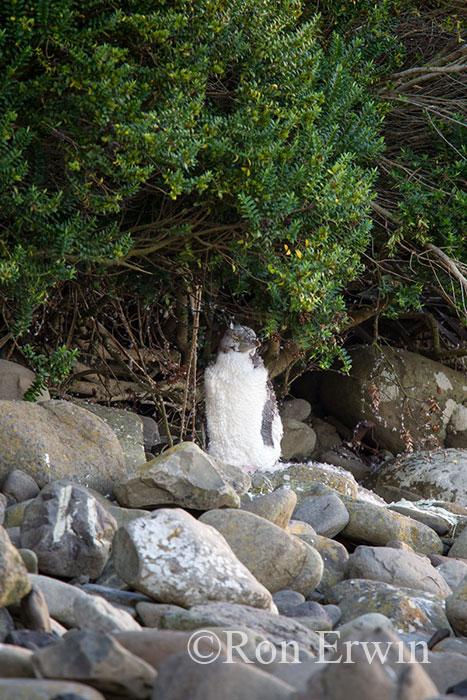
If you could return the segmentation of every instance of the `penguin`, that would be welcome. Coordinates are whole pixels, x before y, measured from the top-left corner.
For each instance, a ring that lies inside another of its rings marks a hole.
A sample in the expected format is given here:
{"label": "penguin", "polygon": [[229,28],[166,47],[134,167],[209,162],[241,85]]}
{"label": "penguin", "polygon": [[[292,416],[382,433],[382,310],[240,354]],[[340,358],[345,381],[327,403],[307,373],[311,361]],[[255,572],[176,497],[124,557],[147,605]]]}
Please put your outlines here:
{"label": "penguin", "polygon": [[241,467],[247,471],[266,470],[272,467],[280,458],[280,445],[283,429],[273,388],[263,361],[258,352],[259,341],[254,331],[250,327],[239,325],[232,325],[222,337],[215,362],[205,369],[205,400],[208,440],[208,453],[224,462]]}

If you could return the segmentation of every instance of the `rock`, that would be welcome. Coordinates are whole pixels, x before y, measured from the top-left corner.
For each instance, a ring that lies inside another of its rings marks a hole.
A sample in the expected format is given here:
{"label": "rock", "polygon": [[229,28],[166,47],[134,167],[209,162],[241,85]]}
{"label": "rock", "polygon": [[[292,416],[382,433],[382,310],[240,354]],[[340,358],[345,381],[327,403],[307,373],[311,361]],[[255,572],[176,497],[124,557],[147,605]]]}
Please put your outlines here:
{"label": "rock", "polygon": [[314,453],[320,461],[327,461],[322,459],[321,455],[342,443],[342,439],[336,429],[335,426],[328,422],[317,417],[312,417],[312,426],[317,438],[317,440]]}
{"label": "rock", "polygon": [[137,613],[143,624],[146,627],[161,628],[163,616],[167,612],[180,612],[185,610],[180,606],[165,604],[159,604],[153,603],[141,602],[136,604]]}
{"label": "rock", "polygon": [[349,520],[349,515],[345,506],[335,492],[331,492],[327,493],[323,493],[309,500],[305,501],[299,506],[295,510],[293,514],[294,519],[308,523],[313,527],[317,534],[331,538],[338,534],[347,524]]}
{"label": "rock", "polygon": [[94,414],[104,421],[115,434],[121,446],[125,460],[127,472],[130,474],[140,466],[146,464],[146,458],[144,446],[143,423],[140,417],[136,414],[130,411],[115,408],[87,402],[79,400],[74,400],[78,405]]}
{"label": "rock", "polygon": [[422,508],[418,502],[412,503],[403,500],[401,503],[390,504],[389,509],[407,516],[424,524],[434,530],[440,536],[446,536],[451,530],[454,522],[456,522],[456,518],[452,516],[450,518],[447,512],[448,519],[437,513],[431,512]]}
{"label": "rock", "polygon": [[342,612],[341,624],[344,624],[363,614],[376,612],[383,614],[390,619],[395,629],[401,632],[409,632],[420,629],[432,633],[441,628],[449,628],[449,624],[440,601],[435,595],[417,590],[406,588],[397,588],[387,583],[357,579],[353,579],[340,582],[326,592],[326,601],[338,605]]}
{"label": "rock", "polygon": [[80,683],[50,680],[40,680],[36,678],[34,680],[24,679],[0,679],[0,697],[4,700],[104,700],[103,695],[96,690],[86,685]]}
{"label": "rock", "polygon": [[446,600],[446,614],[449,621],[455,631],[460,635],[467,636],[467,576],[465,576],[453,592]]}
{"label": "rock", "polygon": [[138,518],[143,517],[151,517],[151,511],[137,508],[126,508],[115,505],[104,505],[105,508],[114,518],[119,528]]}
{"label": "rock", "polygon": [[122,607],[135,610],[138,603],[146,602],[152,605],[152,600],[147,596],[141,593],[135,591],[119,590],[104,586],[90,583],[85,583],[81,587],[84,591],[94,597],[100,597],[106,600],[113,605],[118,607]]}
{"label": "rock", "polygon": [[10,614],[6,608],[0,608],[0,643],[3,643],[9,632],[13,630],[15,626],[13,619]]}
{"label": "rock", "polygon": [[128,700],[135,699],[149,698],[156,674],[152,666],[130,653],[109,635],[85,630],[70,630],[59,643],[36,652],[31,659],[36,675],[40,678],[47,678],[82,681],[106,694],[113,694],[122,696]]}
{"label": "rock", "polygon": [[236,557],[221,534],[213,528],[197,520],[180,508],[156,510],[151,518],[140,518],[119,529],[115,535],[113,557],[117,573],[132,587],[148,595],[158,601],[190,606],[212,600],[224,600],[269,608],[272,602],[271,594],[252,576],[248,570]]}
{"label": "rock", "polygon": [[[225,510],[213,510],[203,514],[200,518],[200,522],[211,525],[223,535],[234,553],[260,583],[264,585],[271,593],[289,587],[289,583],[300,574],[304,566],[307,555],[305,545],[298,539],[290,535],[281,528],[253,513],[241,510],[223,509]],[[317,583],[321,574],[317,571]]]}
{"label": "rock", "polygon": [[[466,382],[464,374],[442,365],[421,355],[401,349],[386,347],[382,350],[373,345],[369,346],[357,346],[347,349],[353,363],[350,375],[341,374],[333,370],[321,374],[320,397],[325,410],[340,420],[350,429],[363,419],[375,422],[374,436],[378,444],[396,454],[404,451],[406,444],[405,436],[410,435],[414,443],[415,450],[432,448],[445,440],[447,424],[457,407],[464,402]],[[440,408],[439,412],[430,410],[433,396]]]}
{"label": "rock", "polygon": [[21,468],[34,478],[40,488],[55,480],[69,478],[74,482],[94,488],[104,494],[112,491],[113,484],[127,473],[121,447],[114,433],[103,421],[86,410],[70,402],[53,400],[37,404],[28,402],[0,401],[0,434],[2,438],[2,449],[0,453],[0,479],[5,477],[12,469]]}
{"label": "rock", "polygon": [[77,598],[87,598],[87,594],[79,588],[69,584],[47,576],[39,575],[30,575],[30,581],[33,586],[38,586],[44,595],[50,615],[61,623],[67,627],[77,627],[78,623],[75,616],[74,605]]}
{"label": "rock", "polygon": [[252,499],[249,493],[245,494],[242,498],[241,505],[242,510],[246,510],[270,521],[279,527],[286,529],[297,501],[297,497],[294,491],[287,488],[282,487],[270,493]]}
{"label": "rock", "polygon": [[7,502],[7,497],[2,493],[0,493],[0,526],[4,525],[5,517],[7,506],[8,500]]}
{"label": "rock", "polygon": [[443,577],[449,587],[453,590],[459,585],[464,577],[467,576],[467,564],[463,561],[452,559],[454,560],[443,563],[436,567],[437,572]]}
{"label": "rock", "polygon": [[126,631],[135,630],[139,631],[141,627],[137,621],[126,611],[110,603],[102,597],[88,595],[85,597],[78,597],[74,603],[74,612],[79,628],[99,632],[108,633],[116,631]]}
{"label": "rock", "polygon": [[[28,573],[38,574],[38,559],[36,554],[32,550],[25,548],[19,548],[18,551],[27,569]],[[19,534],[19,540],[20,538],[20,532]]]}
{"label": "rock", "polygon": [[467,527],[459,534],[454,543],[449,550],[448,555],[450,557],[467,559]]}
{"label": "rock", "polygon": [[[193,633],[175,630],[143,629],[138,631],[117,632],[113,634],[114,639],[132,654],[142,659],[157,670],[167,657],[189,649],[189,644]],[[199,638],[197,648],[202,655],[208,658],[220,651],[223,653],[227,650],[219,642],[220,634],[216,637],[207,634]]]}
{"label": "rock", "polygon": [[5,512],[4,526],[9,529],[15,527],[19,527],[24,519],[24,514],[27,507],[35,499],[29,499],[29,500],[8,506]]}
{"label": "rock", "polygon": [[37,555],[41,572],[56,575],[71,577],[85,573],[92,579],[100,575],[110,554],[113,536],[117,528],[116,520],[84,488],[74,485],[62,485],[54,483],[44,487],[34,501],[27,507],[21,527],[21,545],[34,551]]}
{"label": "rock", "polygon": [[[343,698],[359,698],[359,700],[392,700],[396,698],[407,700],[419,700],[437,695],[437,689],[420,664],[413,662],[410,649],[404,647],[398,636],[390,629],[384,628],[375,630],[354,630],[351,637],[343,637],[337,641],[335,651],[329,655],[329,662],[321,665],[321,669],[310,677],[305,690],[297,692],[294,696],[294,700],[337,700]],[[377,650],[385,649],[385,657],[384,664],[375,652],[375,644]],[[367,652],[371,652],[375,655],[370,662]],[[354,642],[351,647],[345,646],[350,642]],[[350,656],[350,663],[344,662]]]}
{"label": "rock", "polygon": [[52,633],[49,611],[45,597],[40,588],[37,584],[33,584],[29,593],[21,599],[20,605],[21,611],[21,621],[26,629],[36,631],[42,633]]}
{"label": "rock", "polygon": [[412,546],[415,551],[422,553],[441,553],[444,547],[438,535],[430,528],[407,517],[384,508],[367,503],[346,502],[346,507],[350,517],[348,523],[342,532],[344,536],[371,544],[383,546],[390,540],[399,540]]}
{"label": "rock", "polygon": [[37,484],[33,478],[21,469],[13,469],[7,476],[2,486],[2,491],[7,497],[10,502],[16,503],[35,498],[40,490]]}
{"label": "rock", "polygon": [[143,435],[144,447],[147,452],[151,452],[152,448],[161,443],[161,439],[157,423],[152,417],[148,416],[139,415],[140,420],[142,421],[143,427]]}
{"label": "rock", "polygon": [[53,645],[59,642],[60,638],[52,632],[41,632],[25,629],[15,629],[9,633],[5,640],[5,643],[14,645],[34,651]]}
{"label": "rock", "polygon": [[265,493],[280,487],[285,486],[293,490],[297,495],[297,505],[307,500],[310,490],[313,494],[316,483],[324,484],[340,494],[356,498],[358,485],[353,476],[344,470],[327,464],[314,462],[306,464],[285,464],[269,472],[257,472],[252,475],[252,493]]}
{"label": "rock", "polygon": [[324,450],[319,453],[319,457],[320,461],[328,464],[337,466],[351,473],[358,482],[362,481],[372,474],[372,469],[361,460],[356,457],[355,453],[344,445],[340,445],[330,449]]}
{"label": "rock", "polygon": [[461,448],[465,448],[467,445],[467,407],[461,404],[457,404],[451,414],[446,430],[446,436],[445,443],[446,447]]}
{"label": "rock", "polygon": [[296,607],[305,601],[305,597],[298,592],[287,589],[276,591],[273,596],[273,600],[277,607],[279,614],[289,616]]}
{"label": "rock", "polygon": [[320,555],[316,549],[306,542],[302,541],[302,543],[305,547],[306,553],[305,561],[302,568],[297,576],[288,582],[288,587],[293,590],[303,594],[306,598],[310,596],[319,585],[322,579],[323,573],[323,561]]}
{"label": "rock", "polygon": [[303,399],[292,399],[284,402],[280,408],[280,414],[282,421],[290,419],[298,421],[304,421],[309,417],[312,408],[310,403]]}
{"label": "rock", "polygon": [[449,693],[449,688],[467,678],[467,658],[465,655],[449,652],[426,652],[422,649],[414,655],[420,661],[424,656],[426,661],[423,665],[425,670],[437,688],[440,693]]}
{"label": "rock", "polygon": [[12,544],[5,529],[0,525],[0,608],[10,605],[25,596],[31,589],[27,570],[20,555],[17,550]]}
{"label": "rock", "polygon": [[[35,674],[32,665],[31,658],[33,654],[31,650],[21,647],[8,644],[0,644],[0,679],[8,678],[34,678]],[[1,684],[0,680],[0,697],[4,697],[2,693]]]}
{"label": "rock", "polygon": [[462,638],[454,637],[446,637],[437,643],[433,648],[433,652],[453,652],[457,654],[462,654],[467,657],[467,638],[463,637]]}
{"label": "rock", "polygon": [[[30,388],[35,378],[35,373],[29,369],[21,365],[4,359],[0,359],[0,400],[6,400],[13,401],[22,400],[25,392]],[[42,390],[39,394],[36,400],[41,401],[45,401],[51,399],[48,390]]]}
{"label": "rock", "polygon": [[345,578],[352,579],[363,579],[380,581],[401,587],[414,588],[426,591],[437,595],[441,598],[445,598],[452,593],[450,588],[442,576],[426,557],[421,557],[414,553],[385,547],[358,546],[350,556],[345,572]]}
{"label": "rock", "polygon": [[18,527],[13,527],[9,528],[4,529],[8,535],[13,546],[17,548],[17,549],[20,548],[20,528]]}
{"label": "rock", "polygon": [[417,452],[409,455],[405,455],[402,461],[396,459],[385,463],[382,468],[371,477],[367,483],[376,493],[390,500],[397,500],[404,497],[405,492],[410,492],[415,499],[436,499],[450,501],[456,504],[467,506],[467,450],[449,448],[441,451]]}
{"label": "rock", "polygon": [[315,652],[319,645],[319,638],[317,634],[300,623],[299,618],[291,618],[249,606],[220,602],[194,606],[187,610],[180,609],[167,611],[161,618],[161,627],[171,629],[193,630],[210,627],[226,627],[237,626],[246,627],[265,636],[269,641],[276,645],[286,641],[295,641],[300,647]]}
{"label": "rock", "polygon": [[208,665],[200,664],[193,660],[187,652],[181,652],[167,659],[160,668],[158,676],[154,685],[152,700],[214,700],[218,700],[220,693],[230,700],[243,700],[247,698],[251,700],[291,700],[293,688],[289,685],[260,669],[256,667],[240,663],[226,663],[226,657],[221,656],[216,660]]}
{"label": "rock", "polygon": [[354,632],[363,630],[372,631],[379,629],[389,629],[394,631],[394,626],[390,619],[383,614],[374,612],[360,615],[339,627],[339,632],[341,636],[346,636],[347,638],[351,638]]}
{"label": "rock", "polygon": [[284,432],[281,442],[281,456],[283,460],[299,459],[309,457],[315,448],[317,438],[313,429],[305,423],[291,418],[283,419],[283,428]]}
{"label": "rock", "polygon": [[287,530],[312,546],[321,556],[323,563],[323,573],[318,588],[321,591],[325,591],[336,584],[343,579],[345,569],[349,556],[347,551],[344,545],[332,539],[320,536],[316,534],[311,526],[300,521],[291,520]]}
{"label": "rock", "polygon": [[315,601],[306,601],[296,606],[296,607],[289,611],[288,616],[296,618],[304,625],[315,631],[328,631],[332,629],[333,624],[324,606]]}
{"label": "rock", "polygon": [[115,488],[115,495],[121,505],[133,508],[153,507],[157,505],[175,504],[188,508],[206,510],[222,506],[237,507],[241,504],[239,494],[246,492],[250,484],[249,476],[240,468],[218,463],[193,443],[187,442],[175,446],[137,469],[129,476],[121,480]]}

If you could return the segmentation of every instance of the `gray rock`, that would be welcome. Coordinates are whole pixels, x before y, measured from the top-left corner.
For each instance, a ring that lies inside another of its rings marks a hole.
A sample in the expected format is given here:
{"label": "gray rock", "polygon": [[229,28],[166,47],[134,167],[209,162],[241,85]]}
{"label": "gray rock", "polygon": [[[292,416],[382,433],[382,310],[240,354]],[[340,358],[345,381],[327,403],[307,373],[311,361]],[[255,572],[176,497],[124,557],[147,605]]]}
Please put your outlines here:
{"label": "gray rock", "polygon": [[311,595],[316,588],[320,585],[322,579],[324,566],[321,556],[317,550],[311,545],[303,541],[301,543],[305,546],[306,554],[305,561],[299,573],[296,577],[289,581],[287,585],[291,589],[301,593],[307,598]]}
{"label": "gray rock", "polygon": [[291,700],[293,688],[289,685],[260,669],[255,666],[250,666],[240,663],[225,663],[226,657],[221,656],[213,662],[207,665],[200,664],[193,660],[187,652],[181,652],[167,659],[160,668],[155,684],[151,700],[214,700],[218,700],[220,693],[230,700],[243,700],[247,698],[251,700]]}
{"label": "gray rock", "polygon": [[446,581],[426,557],[421,557],[414,553],[385,547],[358,546],[350,556],[345,571],[345,578],[352,579],[358,578],[385,582],[400,587],[415,588],[435,594],[444,599],[452,592]]}
{"label": "gray rock", "polygon": [[131,615],[123,609],[116,606],[101,597],[87,595],[89,596],[76,598],[74,605],[74,613],[79,628],[99,632],[108,633],[116,631],[121,631],[140,630],[141,627]]}
{"label": "gray rock", "polygon": [[447,617],[454,630],[460,635],[467,636],[467,576],[465,576],[456,588],[451,596],[446,599],[446,611]]}
{"label": "gray rock", "polygon": [[371,631],[375,631],[379,629],[389,629],[394,631],[394,627],[392,621],[384,615],[380,613],[373,612],[360,615],[339,626],[339,632],[341,636],[345,636],[351,638],[354,631],[359,631],[364,630]]}
{"label": "gray rock", "polygon": [[[427,663],[422,664],[425,670],[437,688],[440,693],[446,693],[451,686],[453,686],[467,678],[467,658],[465,655],[451,652],[443,652],[439,651],[426,653],[424,650],[420,649],[415,655],[418,661],[425,657]],[[458,696],[449,694],[448,697],[453,698]]]}
{"label": "gray rock", "polygon": [[32,662],[36,675],[41,678],[81,681],[107,694],[113,694],[122,696],[129,700],[149,699],[156,673],[152,666],[130,653],[110,635],[83,630],[70,630],[59,643],[40,650],[33,655]]}
{"label": "gray rock", "polygon": [[347,537],[372,544],[382,546],[391,540],[399,540],[412,546],[415,551],[422,553],[441,553],[444,547],[438,535],[430,528],[412,519],[384,508],[367,503],[362,503],[346,501],[346,507],[350,517],[347,525],[341,533]]}
{"label": "gray rock", "polygon": [[315,601],[307,601],[293,608],[288,614],[289,617],[297,618],[302,624],[315,631],[328,631],[332,629],[333,624],[324,606]]}
{"label": "gray rock", "polygon": [[6,496],[2,493],[0,493],[0,526],[4,525],[5,516],[8,502]]}
{"label": "gray rock", "polygon": [[464,528],[458,536],[448,552],[448,557],[462,558],[467,559],[467,528]]}
{"label": "gray rock", "polygon": [[[0,679],[9,678],[33,678],[35,676],[31,660],[33,653],[31,650],[21,647],[2,643],[0,646]],[[4,697],[2,693],[1,684],[0,687],[0,697]]]}
{"label": "gray rock", "polygon": [[440,536],[444,536],[448,535],[452,528],[452,523],[441,515],[428,512],[423,512],[420,508],[396,504],[390,504],[389,509],[407,516],[424,524],[432,529]]}
{"label": "gray rock", "polygon": [[249,493],[242,496],[241,506],[242,510],[246,510],[254,513],[272,522],[276,525],[282,528],[286,528],[296,504],[297,498],[296,493],[288,488],[280,488],[270,493],[252,498]]}
{"label": "gray rock", "polygon": [[[385,628],[374,630],[353,630],[351,637],[343,637],[336,642],[336,651],[328,655],[330,663],[322,664],[320,670],[310,676],[305,690],[296,693],[293,700],[331,700],[343,698],[359,698],[359,700],[392,700],[396,698],[407,700],[418,700],[436,695],[437,691],[435,686],[420,664],[412,662],[411,652],[402,646],[401,640],[392,630]],[[367,653],[371,648],[371,643],[378,644],[379,648],[388,649],[384,663],[376,655],[370,663]],[[332,663],[349,657],[353,663]],[[348,642],[354,642],[349,651]],[[361,642],[366,642],[368,646],[364,647]]]}
{"label": "gray rock", "polygon": [[0,643],[3,643],[5,639],[8,635],[15,627],[13,619],[10,614],[6,608],[0,608]]}
{"label": "gray rock", "polygon": [[161,440],[157,423],[152,417],[148,416],[139,415],[140,420],[142,421],[143,427],[143,438],[145,450],[149,452],[156,445],[160,444]]}
{"label": "gray rock", "polygon": [[20,548],[20,528],[18,527],[13,527],[9,528],[6,528],[5,530],[13,546],[17,548]]}
{"label": "gray rock", "polygon": [[2,437],[2,450],[0,454],[0,479],[4,478],[13,468],[21,468],[33,477],[41,488],[52,480],[69,478],[77,483],[94,488],[104,494],[112,491],[113,484],[127,473],[121,447],[113,431],[98,417],[70,402],[53,400],[38,404],[16,401],[0,401],[0,433]]}
{"label": "gray rock", "polygon": [[[13,401],[22,400],[25,392],[30,388],[35,378],[35,373],[29,369],[23,366],[11,361],[0,359],[0,399]],[[49,391],[45,389],[39,393],[37,400],[41,401],[50,399]]]}
{"label": "gray rock", "polygon": [[109,556],[114,533],[117,528],[116,520],[84,488],[74,485],[51,484],[44,488],[34,501],[27,507],[21,527],[21,545],[34,551],[37,554],[40,572],[71,577],[85,574],[92,578],[96,578],[101,574]]}
{"label": "gray rock", "polygon": [[331,538],[340,533],[349,521],[349,514],[345,506],[335,492],[324,493],[304,502],[296,508],[293,514],[293,518],[310,524],[319,535]]}
{"label": "gray rock", "polygon": [[305,598],[302,594],[292,590],[284,589],[276,592],[273,596],[273,600],[280,614],[287,616],[291,615],[291,612],[299,605],[305,601]]}
{"label": "gray rock", "polygon": [[304,567],[307,554],[305,545],[298,539],[290,535],[281,528],[253,513],[241,510],[223,509],[225,510],[213,510],[203,514],[200,519],[201,522],[212,526],[222,534],[238,559],[242,562],[258,581],[264,585],[271,593],[289,587],[290,582],[298,576]]}
{"label": "gray rock", "polygon": [[166,612],[180,612],[185,610],[180,606],[165,604],[159,604],[153,603],[141,602],[136,605],[137,613],[144,626],[148,627],[159,628],[162,624],[162,619]]}
{"label": "gray rock", "polygon": [[78,623],[75,616],[74,605],[77,598],[87,598],[87,594],[80,588],[48,576],[30,574],[29,578],[33,586],[38,586],[44,595],[51,617],[58,621],[67,627],[77,627]]}
{"label": "gray rock", "polygon": [[10,605],[25,596],[31,589],[27,570],[20,555],[17,550],[12,544],[5,529],[0,525],[0,608]]}
{"label": "gray rock", "polygon": [[312,426],[318,439],[315,448],[315,453],[321,461],[326,461],[325,459],[321,459],[321,455],[332,448],[341,444],[342,440],[334,425],[317,417],[312,417]]}
{"label": "gray rock", "polygon": [[283,468],[277,469],[271,472],[257,472],[252,475],[252,484],[251,489],[252,493],[265,493],[280,487],[285,486],[296,492],[298,505],[307,500],[309,493],[313,493],[317,483],[324,484],[340,494],[355,498],[357,494],[358,486],[353,476],[344,470],[328,464],[314,462],[305,464],[284,464]]}
{"label": "gray rock", "polygon": [[281,442],[281,456],[283,460],[287,460],[306,458],[311,456],[316,444],[316,435],[313,429],[305,423],[291,418],[283,419],[283,428],[284,432]]}
{"label": "gray rock", "polygon": [[344,545],[332,539],[317,535],[314,530],[309,524],[297,520],[293,520],[289,522],[288,531],[301,539],[306,543],[312,546],[320,555],[323,562],[323,572],[318,587],[319,591],[325,591],[336,584],[343,579],[349,555]]}
{"label": "gray rock", "polygon": [[326,592],[326,601],[338,605],[342,612],[341,624],[344,624],[363,614],[376,612],[384,615],[390,619],[395,629],[401,632],[411,632],[415,630],[424,630],[432,634],[438,629],[449,628],[449,623],[444,611],[444,607],[437,596],[423,591],[407,588],[398,588],[387,583],[358,579],[352,579],[340,582]]}
{"label": "gray rock", "polygon": [[319,458],[321,462],[323,462],[340,467],[351,473],[358,482],[362,481],[368,477],[372,472],[371,468],[361,460],[356,457],[355,453],[344,445],[340,445],[331,449],[324,450],[319,453]]}
{"label": "gray rock", "polygon": [[189,606],[212,600],[224,600],[268,608],[272,603],[271,595],[236,557],[223,537],[213,528],[197,520],[181,509],[157,509],[151,518],[140,518],[119,529],[115,535],[113,557],[116,570],[120,577],[132,587],[158,601]]}
{"label": "gray rock", "polygon": [[445,562],[436,567],[436,571],[443,577],[449,587],[453,590],[459,585],[464,577],[467,576],[467,563],[456,559],[452,559],[454,560]]}
{"label": "gray rock", "polygon": [[[25,548],[18,548],[18,551],[29,573],[38,574],[38,559],[36,553],[29,549]],[[20,532],[19,532],[18,541],[19,539],[18,545],[20,542]]]}
{"label": "gray rock", "polygon": [[280,408],[280,415],[282,420],[292,419],[298,421],[305,421],[311,413],[311,404],[307,401],[303,399],[292,399],[284,402]]}
{"label": "gray rock", "polygon": [[240,468],[218,463],[213,458],[202,451],[195,443],[188,442],[178,444],[161,455],[146,463],[118,483],[114,491],[118,500],[121,505],[133,508],[153,507],[159,505],[177,504],[186,508],[205,510],[222,506],[237,507],[241,504],[239,494],[246,492],[250,484],[249,476]]}
{"label": "gray rock", "polygon": [[375,475],[368,480],[368,484],[375,492],[384,497],[390,494],[390,500],[397,500],[393,494],[408,491],[417,499],[438,499],[462,505],[467,503],[467,450],[450,448],[437,451],[419,451],[405,456],[403,462],[397,459],[386,463]]}
{"label": "gray rock", "polygon": [[278,614],[244,605],[220,602],[194,606],[188,610],[169,610],[162,616],[161,627],[170,629],[194,630],[209,627],[229,627],[237,625],[248,628],[263,635],[274,644],[280,644],[284,641],[296,641],[300,647],[315,652],[319,646],[319,638],[317,634],[300,623],[299,618],[290,618]]}
{"label": "gray rock", "polygon": [[83,401],[75,400],[78,405],[94,414],[103,420],[115,434],[122,448],[128,473],[131,473],[140,466],[146,463],[143,432],[143,423],[140,417],[136,414],[129,411],[87,402]]}
{"label": "gray rock", "polygon": [[0,697],[4,700],[104,700],[104,696],[96,690],[88,686],[80,683],[50,680],[28,679],[0,679]]}
{"label": "gray rock", "polygon": [[36,631],[42,633],[48,633],[52,632],[49,611],[45,597],[40,588],[37,584],[33,584],[30,592],[20,601],[21,613],[21,621],[26,629]]}
{"label": "gray rock", "polygon": [[115,505],[110,505],[106,504],[104,507],[114,518],[119,528],[138,518],[143,517],[151,517],[151,511],[137,508],[126,508]]}
{"label": "gray rock", "polygon": [[90,583],[86,583],[80,587],[87,593],[93,596],[98,596],[103,598],[117,607],[123,607],[127,609],[136,609],[136,605],[140,602],[145,602],[153,604],[151,599],[147,596],[141,593],[135,591],[119,590],[101,585]]}
{"label": "gray rock", "polygon": [[[408,432],[414,441],[415,450],[430,449],[444,441],[446,436],[446,427],[457,406],[462,404],[465,399],[465,375],[419,354],[396,348],[386,347],[382,350],[373,345],[348,348],[353,363],[350,375],[344,375],[333,370],[321,373],[320,393],[322,404],[326,412],[336,417],[351,429],[363,419],[375,422],[374,435],[378,444],[397,454],[404,451],[406,446],[404,437]],[[434,395],[441,411],[430,412],[430,402]],[[401,472],[407,471],[405,463]],[[429,419],[425,418],[425,413],[429,413]]]}
{"label": "gray rock", "polygon": [[19,527],[24,519],[24,514],[27,507],[35,499],[29,499],[29,500],[8,506],[5,512],[4,524],[5,528],[9,529],[15,527]]}
{"label": "gray rock", "polygon": [[35,498],[40,490],[35,480],[28,474],[21,469],[13,469],[7,476],[2,486],[2,491],[9,500],[16,503]]}

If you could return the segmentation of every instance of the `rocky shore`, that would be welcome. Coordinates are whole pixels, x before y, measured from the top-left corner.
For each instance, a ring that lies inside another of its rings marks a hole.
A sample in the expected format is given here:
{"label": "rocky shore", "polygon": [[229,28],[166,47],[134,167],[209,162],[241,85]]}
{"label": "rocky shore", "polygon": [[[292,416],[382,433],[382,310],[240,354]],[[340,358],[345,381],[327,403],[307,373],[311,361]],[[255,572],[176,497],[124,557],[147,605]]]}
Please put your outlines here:
{"label": "rocky shore", "polygon": [[[143,422],[132,413],[83,406],[64,401],[27,402],[0,400],[0,698],[29,700],[90,699],[215,700],[219,698],[259,700],[422,699],[465,694],[467,674],[467,498],[466,483],[467,449],[455,448],[409,456],[400,471],[388,464],[386,487],[381,473],[372,485],[383,495],[388,483],[400,493],[396,503],[387,503],[375,491],[363,488],[348,469],[318,461],[281,462],[269,472],[251,474],[213,459],[193,443],[181,443],[155,457],[145,453]],[[432,494],[422,500],[406,475],[423,473],[423,488]],[[285,421],[298,421],[305,402],[285,405]]]}

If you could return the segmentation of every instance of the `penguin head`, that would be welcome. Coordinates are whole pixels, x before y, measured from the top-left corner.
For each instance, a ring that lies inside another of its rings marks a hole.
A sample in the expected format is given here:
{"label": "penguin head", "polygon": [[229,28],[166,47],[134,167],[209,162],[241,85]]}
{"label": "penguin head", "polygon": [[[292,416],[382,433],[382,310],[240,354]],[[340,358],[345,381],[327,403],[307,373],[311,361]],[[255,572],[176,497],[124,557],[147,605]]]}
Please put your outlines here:
{"label": "penguin head", "polygon": [[232,325],[226,332],[220,341],[219,352],[227,353],[228,352],[240,352],[253,354],[256,350],[260,343],[254,331],[250,327],[239,325]]}

